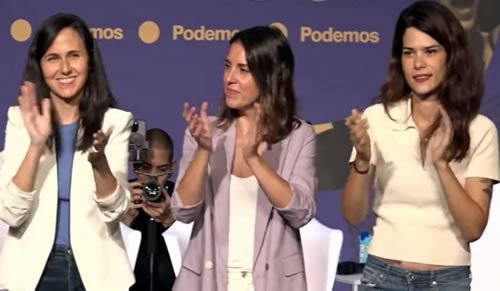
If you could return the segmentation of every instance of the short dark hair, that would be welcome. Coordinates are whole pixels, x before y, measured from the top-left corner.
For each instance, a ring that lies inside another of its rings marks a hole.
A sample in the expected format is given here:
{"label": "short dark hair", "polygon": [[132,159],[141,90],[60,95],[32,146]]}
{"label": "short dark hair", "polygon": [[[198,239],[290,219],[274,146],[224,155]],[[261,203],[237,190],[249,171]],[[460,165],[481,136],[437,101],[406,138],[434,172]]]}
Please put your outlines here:
{"label": "short dark hair", "polygon": [[146,131],[146,140],[149,141],[149,147],[152,148],[159,148],[163,149],[168,150],[169,154],[169,158],[168,156],[169,161],[172,161],[173,159],[174,148],[172,139],[171,138],[168,134],[168,133],[161,129],[157,128],[153,128]]}
{"label": "short dark hair", "polygon": [[[117,107],[117,103],[111,92],[98,46],[87,25],[80,17],[72,14],[59,13],[50,17],[41,24],[34,36],[29,48],[28,59],[23,75],[23,81],[29,81],[36,84],[38,102],[50,96],[50,90],[44,79],[41,67],[41,60],[61,30],[68,28],[72,28],[79,34],[83,41],[89,57],[88,64],[88,76],[84,88],[84,93],[80,101],[79,107],[81,122],[81,126],[83,133],[77,144],[77,149],[84,151],[88,149],[92,146],[93,138],[93,134],[101,128],[105,112],[110,108]],[[57,125],[53,115],[53,127]]]}

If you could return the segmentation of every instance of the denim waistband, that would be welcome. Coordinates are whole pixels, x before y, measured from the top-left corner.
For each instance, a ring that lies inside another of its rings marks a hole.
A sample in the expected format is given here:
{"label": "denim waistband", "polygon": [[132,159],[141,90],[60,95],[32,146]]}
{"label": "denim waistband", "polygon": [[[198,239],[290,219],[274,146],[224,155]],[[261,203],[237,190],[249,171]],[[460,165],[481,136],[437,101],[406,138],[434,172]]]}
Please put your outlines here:
{"label": "denim waistband", "polygon": [[58,245],[54,245],[54,246],[51,252],[51,256],[56,256],[63,255],[73,256],[73,252],[71,247],[70,246]]}
{"label": "denim waistband", "polygon": [[447,267],[442,269],[432,270],[426,270],[422,271],[418,270],[411,270],[402,268],[388,263],[374,256],[369,255],[367,260],[366,267],[385,272],[386,274],[393,275],[399,277],[407,277],[411,279],[416,281],[420,280],[424,281],[444,279],[462,278],[470,276],[470,266],[457,266]]}

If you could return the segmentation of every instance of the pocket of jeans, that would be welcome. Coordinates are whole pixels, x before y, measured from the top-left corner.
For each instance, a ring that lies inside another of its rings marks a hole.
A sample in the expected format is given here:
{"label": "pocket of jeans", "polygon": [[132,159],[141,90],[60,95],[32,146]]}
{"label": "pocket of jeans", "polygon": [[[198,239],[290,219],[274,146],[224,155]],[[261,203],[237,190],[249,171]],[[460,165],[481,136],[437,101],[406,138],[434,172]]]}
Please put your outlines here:
{"label": "pocket of jeans", "polygon": [[380,285],[381,280],[384,278],[384,274],[381,272],[375,270],[367,266],[365,266],[361,279],[360,278],[361,285],[367,287],[374,288]]}

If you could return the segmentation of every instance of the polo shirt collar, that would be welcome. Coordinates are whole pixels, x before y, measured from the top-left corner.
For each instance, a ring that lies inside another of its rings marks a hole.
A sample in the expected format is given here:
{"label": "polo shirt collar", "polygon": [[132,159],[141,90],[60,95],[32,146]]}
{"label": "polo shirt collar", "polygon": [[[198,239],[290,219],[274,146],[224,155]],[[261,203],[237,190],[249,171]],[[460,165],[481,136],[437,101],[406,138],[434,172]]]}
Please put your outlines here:
{"label": "polo shirt collar", "polygon": [[409,97],[405,99],[397,102],[390,107],[388,111],[389,111],[390,116],[393,120],[392,119],[390,123],[392,129],[396,131],[402,131],[406,130],[410,128],[416,128],[416,124],[414,122],[412,116],[412,99]]}

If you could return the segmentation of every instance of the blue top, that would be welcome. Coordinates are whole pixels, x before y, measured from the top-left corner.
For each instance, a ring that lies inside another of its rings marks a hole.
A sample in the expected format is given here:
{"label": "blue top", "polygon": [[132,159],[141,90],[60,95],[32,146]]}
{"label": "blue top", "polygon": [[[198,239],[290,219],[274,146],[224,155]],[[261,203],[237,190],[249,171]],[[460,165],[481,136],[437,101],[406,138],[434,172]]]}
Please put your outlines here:
{"label": "blue top", "polygon": [[58,180],[58,211],[57,220],[56,245],[70,246],[70,202],[71,184],[73,160],[74,155],[78,129],[79,125],[79,121],[69,124],[59,125],[57,130],[56,141],[57,162]]}

